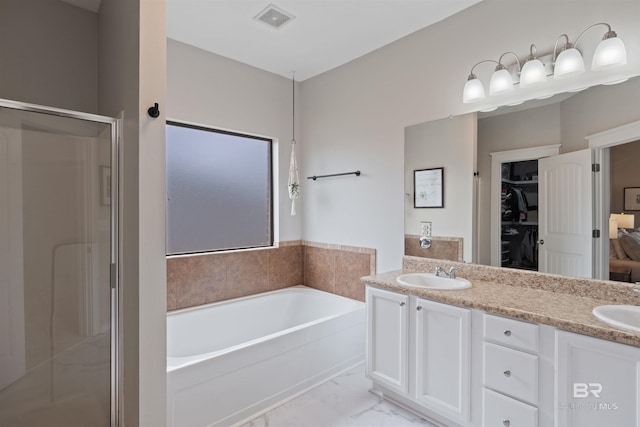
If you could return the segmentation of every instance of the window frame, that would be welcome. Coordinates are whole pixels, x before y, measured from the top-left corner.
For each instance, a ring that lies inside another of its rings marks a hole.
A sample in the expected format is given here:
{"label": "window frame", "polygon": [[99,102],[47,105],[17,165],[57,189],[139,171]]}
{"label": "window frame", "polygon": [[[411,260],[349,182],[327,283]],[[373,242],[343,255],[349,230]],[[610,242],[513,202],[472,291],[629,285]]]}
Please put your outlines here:
{"label": "window frame", "polygon": [[[264,245],[238,247],[189,251],[170,253],[168,251],[167,243],[165,243],[165,256],[172,257],[231,252],[265,249],[278,247],[276,220],[278,216],[277,205],[273,201],[278,197],[277,186],[277,176],[274,172],[278,165],[274,159],[277,159],[278,147],[278,139],[265,136],[217,128],[212,126],[198,124],[172,119],[167,119],[165,123],[165,129],[168,125],[179,127],[251,139],[268,142],[268,157],[267,161],[268,165],[268,211],[269,243]],[[168,215],[168,192],[165,188],[165,215]],[[165,171],[167,167],[167,162],[165,158]],[[167,219],[167,230],[170,222]]]}

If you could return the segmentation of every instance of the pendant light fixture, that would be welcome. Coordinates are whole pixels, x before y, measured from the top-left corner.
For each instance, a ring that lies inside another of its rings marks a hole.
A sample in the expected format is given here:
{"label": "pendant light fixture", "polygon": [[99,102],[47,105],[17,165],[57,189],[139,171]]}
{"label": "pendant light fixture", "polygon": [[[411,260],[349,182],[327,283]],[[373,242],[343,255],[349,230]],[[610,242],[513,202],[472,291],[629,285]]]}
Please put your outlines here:
{"label": "pendant light fixture", "polygon": [[295,135],[295,72],[293,72],[292,79],[292,129],[291,152],[289,173],[288,180],[288,194],[292,202],[291,207],[291,215],[296,216],[295,202],[300,193],[300,188],[297,163],[295,151],[296,144]]}

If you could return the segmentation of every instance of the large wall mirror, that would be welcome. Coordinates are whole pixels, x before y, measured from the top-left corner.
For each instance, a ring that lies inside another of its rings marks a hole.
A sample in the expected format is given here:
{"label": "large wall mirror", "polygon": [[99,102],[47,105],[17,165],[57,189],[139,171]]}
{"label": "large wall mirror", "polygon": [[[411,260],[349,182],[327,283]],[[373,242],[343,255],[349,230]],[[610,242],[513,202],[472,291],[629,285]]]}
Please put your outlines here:
{"label": "large wall mirror", "polygon": [[[640,211],[635,211],[634,191],[640,192],[640,76],[619,84],[594,86],[579,92],[559,94],[547,99],[529,101],[517,106],[503,107],[491,112],[472,114],[416,125],[405,129],[405,241],[412,241],[419,232],[419,222],[455,218],[460,227],[448,226],[444,233],[438,233],[438,225],[435,221],[432,228],[435,236],[463,238],[465,260],[483,264],[540,271],[573,276],[640,282]],[[445,208],[440,212],[415,209],[408,201],[413,197],[413,184],[409,178],[415,168],[445,167]],[[468,199],[467,212],[447,211],[447,202],[460,198]],[[427,250],[409,252],[410,244],[405,244],[405,254],[447,259],[439,254],[434,256]],[[446,184],[451,176],[462,176],[465,183],[452,188]],[[610,213],[625,215],[621,223],[609,223]],[[449,158],[440,154],[434,158],[430,153],[451,151]],[[593,162],[601,164],[600,172],[591,172]],[[466,160],[466,151],[472,150],[472,161]],[[593,239],[594,230],[598,230],[601,237]]]}

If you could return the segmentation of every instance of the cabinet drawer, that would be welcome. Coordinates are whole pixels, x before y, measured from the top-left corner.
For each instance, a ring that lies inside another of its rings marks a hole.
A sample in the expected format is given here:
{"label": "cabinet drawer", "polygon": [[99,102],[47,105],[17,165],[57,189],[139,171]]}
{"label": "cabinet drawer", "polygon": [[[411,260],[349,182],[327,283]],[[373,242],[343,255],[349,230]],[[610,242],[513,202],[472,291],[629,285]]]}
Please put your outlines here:
{"label": "cabinet drawer", "polygon": [[538,337],[539,333],[538,329],[538,325],[492,315],[484,314],[484,338],[500,344],[533,352],[538,352]]}
{"label": "cabinet drawer", "polygon": [[483,382],[485,386],[492,389],[508,395],[531,403],[536,404],[538,400],[538,357],[530,354],[489,343],[483,343]]}
{"label": "cabinet drawer", "polygon": [[534,407],[505,396],[487,389],[483,389],[483,427],[537,427],[538,423],[538,409]]}

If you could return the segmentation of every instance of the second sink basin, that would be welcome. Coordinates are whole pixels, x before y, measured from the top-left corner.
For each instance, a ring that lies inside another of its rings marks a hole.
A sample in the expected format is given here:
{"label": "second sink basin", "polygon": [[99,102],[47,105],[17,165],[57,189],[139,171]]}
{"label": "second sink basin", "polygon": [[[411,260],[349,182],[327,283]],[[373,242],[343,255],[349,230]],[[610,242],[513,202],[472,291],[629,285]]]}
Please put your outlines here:
{"label": "second sink basin", "polygon": [[624,305],[602,305],[594,308],[592,311],[595,316],[604,322],[619,328],[635,332],[640,332],[640,306]]}
{"label": "second sink basin", "polygon": [[407,274],[403,274],[397,277],[397,282],[403,285],[407,286],[443,290],[460,290],[469,288],[473,285],[467,280],[462,278],[454,278],[454,279],[436,276],[434,273],[408,273]]}

